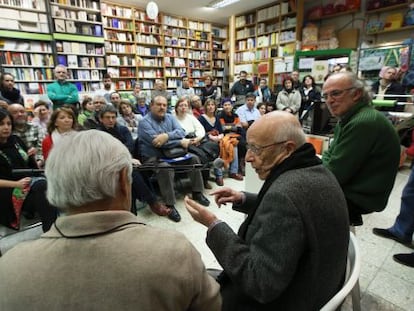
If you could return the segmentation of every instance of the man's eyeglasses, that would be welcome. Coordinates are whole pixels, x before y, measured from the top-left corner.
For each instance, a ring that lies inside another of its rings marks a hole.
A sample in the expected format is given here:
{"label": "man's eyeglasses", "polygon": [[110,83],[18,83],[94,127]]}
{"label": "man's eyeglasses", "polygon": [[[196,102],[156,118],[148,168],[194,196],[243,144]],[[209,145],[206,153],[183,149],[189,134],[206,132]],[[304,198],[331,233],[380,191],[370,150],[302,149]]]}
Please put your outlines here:
{"label": "man's eyeglasses", "polygon": [[326,93],[325,92],[322,96],[324,100],[327,100],[329,96],[330,97],[334,99],[336,99],[341,96],[342,96],[344,92],[354,89],[356,87],[351,87],[346,89],[340,90],[334,90],[330,92]]}
{"label": "man's eyeglasses", "polygon": [[258,146],[251,144],[247,144],[246,147],[248,151],[249,149],[252,153],[257,155],[261,153],[262,150],[267,148],[273,146],[285,143],[287,142],[287,140],[283,140],[285,141],[278,142],[263,146]]}

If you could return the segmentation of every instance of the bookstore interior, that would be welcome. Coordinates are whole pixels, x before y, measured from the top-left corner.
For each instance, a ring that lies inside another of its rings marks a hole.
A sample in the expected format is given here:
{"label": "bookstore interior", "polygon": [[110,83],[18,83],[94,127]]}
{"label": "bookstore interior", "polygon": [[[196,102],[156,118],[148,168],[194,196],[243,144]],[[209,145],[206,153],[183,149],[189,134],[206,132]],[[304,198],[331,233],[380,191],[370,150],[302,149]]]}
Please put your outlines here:
{"label": "bookstore interior", "polygon": [[412,47],[414,40],[414,4],[407,0],[382,1],[368,0],[319,0],[315,1],[299,0],[269,1],[267,5],[229,16],[225,24],[164,12],[161,5],[154,10],[148,10],[149,6],[136,7],[130,4],[92,0],[0,0],[0,71],[14,74],[16,86],[24,96],[26,106],[29,110],[37,100],[46,98],[46,85],[54,81],[53,68],[60,63],[68,68],[68,79],[75,84],[80,94],[89,94],[102,87],[103,75],[109,73],[114,83],[114,89],[123,94],[131,93],[136,82],[140,83],[144,92],[150,92],[156,79],[161,79],[171,94],[180,86],[182,76],[188,76],[197,94],[204,85],[204,76],[208,74],[214,77],[223,94],[227,94],[240,71],[245,71],[256,86],[264,77],[274,93],[279,89],[284,79],[294,70],[300,71],[300,79],[310,73],[318,85],[322,85],[324,77],[338,65],[346,66],[367,80],[368,84],[378,80],[378,74],[383,66],[398,67],[402,83],[407,89],[407,95],[414,84],[414,65]]}

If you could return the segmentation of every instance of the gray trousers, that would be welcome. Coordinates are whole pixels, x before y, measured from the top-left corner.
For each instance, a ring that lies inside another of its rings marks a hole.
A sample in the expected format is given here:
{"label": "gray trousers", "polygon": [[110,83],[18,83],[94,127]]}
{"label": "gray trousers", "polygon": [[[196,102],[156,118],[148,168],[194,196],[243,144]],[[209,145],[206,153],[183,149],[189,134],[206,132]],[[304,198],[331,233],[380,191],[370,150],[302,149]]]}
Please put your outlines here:
{"label": "gray trousers", "polygon": [[[174,205],[176,201],[174,187],[174,179],[175,173],[174,169],[162,169],[154,171],[155,172],[162,197],[166,205]],[[188,173],[191,183],[191,187],[193,192],[203,192],[204,186],[201,170],[195,169],[191,169]],[[188,164],[200,164],[201,162],[198,156],[191,153],[192,157],[187,160],[174,163],[159,162],[158,166],[162,167],[166,167],[170,166]]]}

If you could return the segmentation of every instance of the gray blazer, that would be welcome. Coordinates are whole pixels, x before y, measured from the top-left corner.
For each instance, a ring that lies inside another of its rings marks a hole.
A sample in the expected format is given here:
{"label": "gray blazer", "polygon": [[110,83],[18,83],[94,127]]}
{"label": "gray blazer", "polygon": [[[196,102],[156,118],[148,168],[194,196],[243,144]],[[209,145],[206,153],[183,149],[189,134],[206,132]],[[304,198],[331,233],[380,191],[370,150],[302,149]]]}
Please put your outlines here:
{"label": "gray blazer", "polygon": [[345,269],[349,234],[349,228],[346,201],[339,185],[333,175],[321,165],[287,171],[276,179],[265,194],[261,203],[256,205],[256,194],[247,194],[244,204],[232,207],[244,213],[254,213],[253,217],[248,217],[237,234],[225,223],[218,224],[208,233],[207,242],[225,272],[219,279],[222,286],[223,310],[319,310],[322,305],[328,301],[341,286]]}

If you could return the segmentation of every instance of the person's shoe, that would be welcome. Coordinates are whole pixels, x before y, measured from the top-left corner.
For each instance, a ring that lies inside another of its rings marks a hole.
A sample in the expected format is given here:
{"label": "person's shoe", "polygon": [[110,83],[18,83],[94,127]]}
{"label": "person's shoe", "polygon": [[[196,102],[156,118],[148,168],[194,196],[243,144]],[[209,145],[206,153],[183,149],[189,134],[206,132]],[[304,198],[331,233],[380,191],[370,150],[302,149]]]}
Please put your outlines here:
{"label": "person's shoe", "polygon": [[391,239],[406,246],[413,248],[413,246],[412,241],[406,240],[403,239],[395,235],[390,231],[388,229],[374,228],[373,228],[372,232],[376,235],[384,238]]}
{"label": "person's shoe", "polygon": [[224,185],[223,178],[224,177],[216,177],[215,181],[218,186],[222,186]]}
{"label": "person's shoe", "polygon": [[175,206],[171,205],[173,206],[168,206],[169,210],[168,218],[173,221],[176,222],[180,222],[181,218],[180,214],[179,213],[176,209]]}
{"label": "person's shoe", "polygon": [[410,253],[412,254],[397,254],[393,255],[393,259],[397,262],[401,264],[405,265],[409,267],[413,267],[414,269],[414,253]]}
{"label": "person's shoe", "polygon": [[165,205],[159,202],[155,202],[151,204],[149,204],[151,211],[160,216],[165,216],[169,215],[170,211],[170,208],[169,208]]}
{"label": "person's shoe", "polygon": [[204,184],[204,188],[207,189],[212,189],[212,185],[207,181],[205,181]]}
{"label": "person's shoe", "polygon": [[244,179],[242,175],[235,173],[230,173],[229,176],[230,178],[241,181]]}
{"label": "person's shoe", "polygon": [[200,204],[207,207],[208,206],[210,205],[210,201],[200,192],[193,192],[192,198]]}

